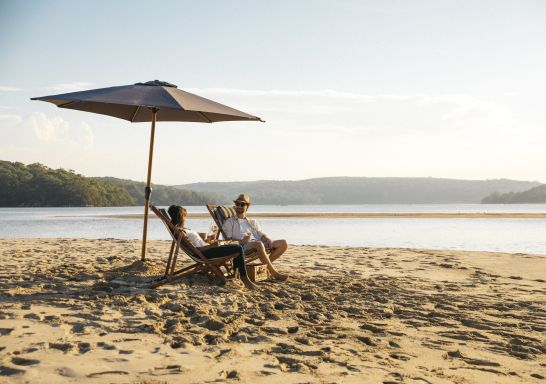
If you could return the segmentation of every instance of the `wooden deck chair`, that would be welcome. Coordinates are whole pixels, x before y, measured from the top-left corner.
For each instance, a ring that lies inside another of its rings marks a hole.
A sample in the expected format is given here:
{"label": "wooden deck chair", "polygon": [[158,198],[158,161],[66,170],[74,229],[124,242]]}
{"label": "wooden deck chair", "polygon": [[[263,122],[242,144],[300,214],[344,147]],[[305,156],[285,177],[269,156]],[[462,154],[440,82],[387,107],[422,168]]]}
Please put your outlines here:
{"label": "wooden deck chair", "polygon": [[[219,240],[220,234],[221,234],[224,240],[228,240],[227,236],[222,227],[224,223],[228,218],[237,216],[233,207],[227,206],[212,205],[208,204],[210,205],[206,205],[208,211],[218,228],[219,229],[216,235],[216,239]],[[259,258],[255,249],[245,253],[245,260],[248,264],[259,259]],[[263,263],[259,262],[260,263],[254,263],[254,265],[260,265]],[[268,254],[272,250],[266,249]]]}
{"label": "wooden deck chair", "polygon": [[[221,271],[220,267],[226,267],[229,274],[233,275],[232,270],[228,264],[238,255],[237,253],[219,258],[207,259],[199,249],[194,246],[187,238],[183,230],[174,226],[170,221],[168,213],[164,209],[160,209],[150,204],[151,209],[166,227],[172,239],[172,241],[164,275],[158,279],[152,284],[152,289],[166,283],[171,283],[180,278],[189,276],[198,273],[205,273],[210,276],[218,277],[223,284],[227,281],[226,275]],[[192,260],[192,264],[186,267],[177,270],[176,266],[179,250],[181,250]]]}
{"label": "wooden deck chair", "polygon": [[228,240],[226,235],[223,229],[223,225],[226,220],[231,217],[235,217],[236,213],[233,207],[214,205],[206,205],[208,211],[215,223],[219,230],[217,231],[216,235],[216,239],[220,241],[220,234],[224,240]]}

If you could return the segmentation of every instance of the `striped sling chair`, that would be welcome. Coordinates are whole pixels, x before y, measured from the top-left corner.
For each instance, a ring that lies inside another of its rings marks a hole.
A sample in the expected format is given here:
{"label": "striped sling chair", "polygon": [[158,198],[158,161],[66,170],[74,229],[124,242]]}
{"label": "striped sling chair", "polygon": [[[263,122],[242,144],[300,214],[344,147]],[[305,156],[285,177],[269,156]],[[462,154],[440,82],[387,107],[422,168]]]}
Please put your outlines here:
{"label": "striped sling chair", "polygon": [[[149,205],[153,213],[162,221],[170,235],[172,240],[164,275],[152,283],[152,288],[154,288],[167,283],[171,283],[183,277],[187,277],[197,273],[205,273],[212,277],[217,277],[223,285],[229,278],[234,277],[233,272],[229,265],[237,255],[237,253],[219,258],[207,259],[199,249],[194,246],[188,239],[182,229],[176,227],[172,224],[168,214],[165,209],[159,209],[153,205]],[[177,270],[176,266],[179,250],[186,254],[191,260],[193,264]],[[228,277],[222,272],[221,267],[225,267],[228,273]]]}

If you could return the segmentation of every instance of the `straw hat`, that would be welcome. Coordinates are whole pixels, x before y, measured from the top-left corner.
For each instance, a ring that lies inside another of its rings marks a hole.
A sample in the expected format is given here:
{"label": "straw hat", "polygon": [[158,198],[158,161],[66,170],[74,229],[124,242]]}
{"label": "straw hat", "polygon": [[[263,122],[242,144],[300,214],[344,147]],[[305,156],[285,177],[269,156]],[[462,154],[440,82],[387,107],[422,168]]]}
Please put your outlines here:
{"label": "straw hat", "polygon": [[239,202],[245,202],[249,207],[251,204],[250,198],[248,195],[244,194],[241,194],[233,201],[234,203]]}

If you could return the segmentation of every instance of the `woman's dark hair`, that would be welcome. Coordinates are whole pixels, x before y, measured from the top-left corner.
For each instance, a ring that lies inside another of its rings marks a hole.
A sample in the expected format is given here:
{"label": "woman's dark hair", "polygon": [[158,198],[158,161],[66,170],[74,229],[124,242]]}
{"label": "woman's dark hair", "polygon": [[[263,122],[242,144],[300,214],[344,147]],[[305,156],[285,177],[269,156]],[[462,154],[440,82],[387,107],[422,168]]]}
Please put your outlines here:
{"label": "woman's dark hair", "polygon": [[171,223],[175,226],[183,226],[184,224],[186,213],[186,209],[178,205],[171,205],[168,209],[168,213],[171,218]]}

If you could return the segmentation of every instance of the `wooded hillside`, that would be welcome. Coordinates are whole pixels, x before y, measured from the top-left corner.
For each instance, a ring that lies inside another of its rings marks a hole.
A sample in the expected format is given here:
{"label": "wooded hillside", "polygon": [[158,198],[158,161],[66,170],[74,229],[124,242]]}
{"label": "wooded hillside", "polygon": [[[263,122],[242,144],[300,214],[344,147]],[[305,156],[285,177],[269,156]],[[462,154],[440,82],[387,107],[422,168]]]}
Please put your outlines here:
{"label": "wooded hillside", "polygon": [[[143,205],[145,183],[113,178],[91,178],[80,175],[71,170],[50,168],[38,163],[27,165],[17,162],[0,161],[0,207],[51,207],[80,206],[122,206]],[[220,203],[224,201],[215,194],[191,191],[165,186],[153,186],[152,200],[155,204],[162,205],[176,204],[185,205],[202,205],[206,203]]]}
{"label": "wooded hillside", "polygon": [[546,185],[540,185],[526,191],[520,192],[511,192],[502,194],[498,193],[494,193],[486,197],[482,201],[482,203],[489,204],[527,204],[532,203],[537,204],[546,203]]}
{"label": "wooded hillside", "polygon": [[480,203],[483,198],[495,192],[499,193],[516,192],[527,190],[538,185],[539,182],[517,181],[505,179],[487,180],[463,180],[436,178],[401,178],[334,177],[330,178],[319,178],[295,181],[263,181],[198,183],[182,185],[177,187],[198,191],[205,191],[222,195],[227,199],[231,200],[241,193],[249,194],[255,204],[411,204]]}

